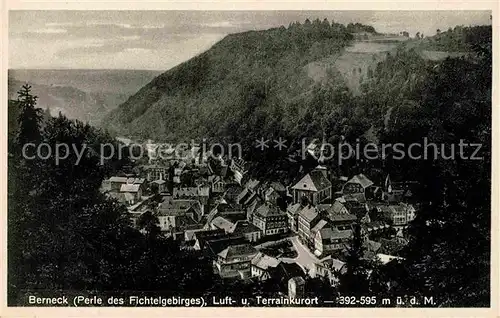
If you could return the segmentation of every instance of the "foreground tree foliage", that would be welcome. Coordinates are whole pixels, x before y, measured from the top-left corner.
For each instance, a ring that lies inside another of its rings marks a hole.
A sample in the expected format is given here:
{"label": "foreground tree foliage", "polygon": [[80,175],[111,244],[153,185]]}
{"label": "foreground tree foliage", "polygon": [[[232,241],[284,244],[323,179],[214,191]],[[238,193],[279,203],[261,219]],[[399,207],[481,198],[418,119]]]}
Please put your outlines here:
{"label": "foreground tree foliage", "polygon": [[368,274],[371,267],[368,261],[364,259],[364,255],[363,240],[361,232],[361,224],[357,223],[354,228],[352,241],[348,249],[348,253],[346,261],[346,269],[345,273],[338,273],[339,281],[339,285],[338,292],[344,295],[351,296],[365,296],[370,294],[369,285]]}
{"label": "foreground tree foliage", "polygon": [[[142,234],[131,226],[126,209],[116,202],[106,199],[98,190],[104,176],[117,166],[117,162],[112,160],[104,165],[99,164],[98,148],[100,143],[113,142],[108,136],[86,124],[69,120],[63,116],[49,119],[40,130],[42,118],[40,111],[36,107],[36,100],[27,86],[21,91],[19,101],[19,122],[16,139],[10,141],[16,151],[9,153],[8,226],[8,285],[9,305],[24,303],[25,291],[65,290],[108,291],[112,290],[163,291],[167,294],[174,294],[179,290],[184,290],[186,294],[197,294],[208,290],[212,283],[213,276],[210,264],[197,254],[181,252],[177,243],[162,237],[145,217],[146,235]],[[54,157],[44,160],[37,156],[27,160],[20,151],[25,143],[54,145],[64,143],[79,150],[86,144],[88,148],[76,166],[77,155],[71,150],[68,158],[56,165]]]}
{"label": "foreground tree foliage", "polygon": [[[491,170],[491,27],[475,27],[466,31],[467,46],[474,48],[468,57],[448,58],[438,63],[426,64],[416,73],[410,72],[406,81],[399,80],[390,69],[396,67],[401,69],[396,74],[404,74],[418,63],[418,59],[408,59],[410,52],[402,52],[380,64],[374,78],[366,86],[365,96],[371,99],[373,107],[365,109],[375,117],[371,124],[377,128],[380,140],[385,143],[420,144],[422,148],[415,150],[413,156],[422,155],[420,159],[405,158],[396,160],[391,153],[383,162],[382,169],[405,180],[417,180],[424,186],[420,199],[421,205],[415,221],[409,227],[410,243],[401,255],[406,259],[401,262],[392,262],[374,271],[371,276],[371,289],[395,295],[408,295],[433,297],[438,306],[490,306],[490,225],[491,209],[490,200]],[[388,84],[389,79],[403,84],[391,95],[383,96],[389,91],[381,87]],[[424,138],[437,146],[429,146],[425,159]],[[359,105],[370,105],[369,100],[361,101]],[[460,149],[460,142],[471,146]]]}

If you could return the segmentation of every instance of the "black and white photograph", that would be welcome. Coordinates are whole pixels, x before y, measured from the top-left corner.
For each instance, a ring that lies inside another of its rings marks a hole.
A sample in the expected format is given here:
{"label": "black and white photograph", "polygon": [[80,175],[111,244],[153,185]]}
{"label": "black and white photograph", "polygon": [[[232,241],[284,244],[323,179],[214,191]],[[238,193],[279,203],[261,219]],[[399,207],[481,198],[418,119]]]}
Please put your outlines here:
{"label": "black and white photograph", "polygon": [[327,10],[8,10],[7,125],[6,222],[6,299],[8,307],[250,307],[387,308],[489,308],[499,301],[492,296],[492,233],[499,225],[492,223],[492,53],[493,10],[334,10]]}

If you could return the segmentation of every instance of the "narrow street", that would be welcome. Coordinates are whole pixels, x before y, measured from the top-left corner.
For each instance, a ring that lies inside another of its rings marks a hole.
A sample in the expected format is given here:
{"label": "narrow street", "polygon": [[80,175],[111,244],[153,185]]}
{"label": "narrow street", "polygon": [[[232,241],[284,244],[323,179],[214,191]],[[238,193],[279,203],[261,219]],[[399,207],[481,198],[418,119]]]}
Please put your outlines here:
{"label": "narrow street", "polygon": [[289,238],[298,254],[297,258],[280,258],[283,262],[290,263],[296,262],[298,264],[309,271],[309,275],[314,278],[315,274],[315,268],[314,264],[320,261],[315,255],[310,252],[308,248],[299,241],[298,236],[294,236]]}

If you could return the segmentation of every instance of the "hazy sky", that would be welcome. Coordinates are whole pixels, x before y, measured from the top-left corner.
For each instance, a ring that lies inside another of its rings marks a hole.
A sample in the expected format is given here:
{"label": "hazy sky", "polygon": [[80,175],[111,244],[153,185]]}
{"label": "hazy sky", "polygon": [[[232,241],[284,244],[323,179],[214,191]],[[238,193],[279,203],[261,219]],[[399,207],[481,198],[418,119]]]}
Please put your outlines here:
{"label": "hazy sky", "polygon": [[306,18],[334,20],[341,23],[358,22],[373,25],[378,32],[397,32],[406,30],[412,35],[418,31],[427,35],[433,35],[438,28],[442,30],[459,25],[491,24],[490,11],[9,11],[9,68],[68,68],[91,69],[145,69],[166,70],[184,61],[205,50],[228,34],[248,30],[275,27],[297,21],[303,22]]}

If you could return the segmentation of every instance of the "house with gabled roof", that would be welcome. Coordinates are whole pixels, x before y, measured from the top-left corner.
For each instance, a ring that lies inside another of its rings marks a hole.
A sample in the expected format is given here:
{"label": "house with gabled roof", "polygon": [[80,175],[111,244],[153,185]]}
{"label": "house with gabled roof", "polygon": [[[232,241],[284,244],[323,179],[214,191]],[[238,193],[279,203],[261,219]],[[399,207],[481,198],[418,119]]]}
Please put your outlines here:
{"label": "house with gabled roof", "polygon": [[199,201],[203,206],[204,209],[208,204],[210,197],[210,187],[208,186],[201,185],[194,187],[174,187],[172,195],[174,199],[195,199]]}
{"label": "house with gabled roof", "polygon": [[252,260],[258,252],[252,245],[245,243],[246,244],[231,245],[224,249],[217,255],[217,259],[214,263],[221,277],[237,277],[243,279],[249,278],[251,275],[251,262]]}
{"label": "house with gabled roof", "polygon": [[105,193],[114,192],[119,192],[122,184],[126,184],[128,179],[127,177],[125,177],[113,176],[109,178],[102,181],[101,190],[101,192]]}
{"label": "house with gabled roof", "polygon": [[217,260],[219,253],[228,247],[232,245],[245,244],[249,242],[243,237],[237,235],[229,234],[225,233],[224,235],[205,239],[199,238],[203,241],[200,242],[201,249],[207,257],[213,260]]}
{"label": "house with gabled roof", "polygon": [[[368,211],[367,205],[356,200],[351,198],[346,200],[343,196],[335,200],[331,207],[328,211],[328,213],[332,220],[336,218],[338,220],[342,219],[342,216],[347,216],[344,218],[351,218],[354,216],[356,221],[358,220],[364,223],[370,222],[369,209]],[[350,215],[349,217],[346,215]]]}
{"label": "house with gabled roof", "polygon": [[390,203],[409,202],[414,201],[420,190],[420,184],[415,181],[405,181],[393,182],[388,174],[385,181],[384,188],[383,196],[383,200],[384,200]]}
{"label": "house with gabled roof", "polygon": [[[334,251],[344,249],[345,247],[350,241],[352,237],[352,229],[340,230],[335,227],[329,225],[325,222],[321,228],[315,229],[314,238],[314,253],[317,257],[326,255]],[[322,224],[320,222],[318,225]]]}
{"label": "house with gabled roof", "polygon": [[261,198],[257,198],[257,199],[252,201],[250,205],[248,205],[246,209],[247,215],[247,220],[250,220],[248,221],[253,222],[253,217],[257,208],[261,206],[264,203],[259,199]]}
{"label": "house with gabled roof", "polygon": [[169,178],[168,172],[169,168],[167,165],[153,164],[143,165],[142,168],[146,174],[146,179],[149,183],[155,180],[168,180]]}
{"label": "house with gabled roof", "polygon": [[194,219],[187,215],[180,215],[176,220],[176,226],[170,229],[169,232],[171,236],[174,240],[180,240],[180,241],[184,240],[186,236],[185,234],[187,231],[190,232],[203,229],[203,224],[196,221]]}
{"label": "house with gabled roof", "polygon": [[167,189],[166,186],[166,181],[161,179],[156,180],[152,181],[151,180],[151,184],[155,186],[157,189],[159,194],[160,193],[165,193]]}
{"label": "house with gabled roof", "polygon": [[234,223],[234,224],[232,228],[230,229],[230,233],[241,236],[245,237],[248,241],[252,242],[256,242],[260,239],[262,235],[262,231],[254,225],[248,221],[246,220],[239,220]]}
{"label": "house with gabled roof", "polygon": [[237,199],[239,194],[243,191],[243,189],[240,185],[236,184],[230,184],[225,187],[225,190],[223,194],[223,197],[227,202],[232,203],[236,203],[236,199]]}
{"label": "house with gabled roof", "polygon": [[388,220],[393,226],[399,227],[403,226],[407,226],[409,222],[413,221],[416,216],[416,210],[414,206],[410,204],[402,203],[397,204],[391,204],[378,206],[378,211],[383,215],[384,219]]}
{"label": "house with gabled roof", "polygon": [[251,273],[252,277],[258,277],[259,280],[265,280],[271,278],[271,269],[276,267],[280,264],[279,260],[273,257],[267,255],[261,252],[260,252],[251,260]]}
{"label": "house with gabled roof", "polygon": [[286,211],[288,219],[288,225],[290,229],[293,233],[297,233],[298,231],[298,219],[299,213],[302,208],[301,204],[300,203],[297,203],[290,205],[287,207],[287,211]]}
{"label": "house with gabled roof", "polygon": [[236,198],[236,203],[239,204],[243,205],[253,193],[247,188],[244,188],[238,195]]}
{"label": "house with gabled roof", "polygon": [[307,276],[304,270],[301,266],[294,262],[288,263],[282,261],[275,267],[269,268],[270,275],[273,279],[273,280],[277,281],[280,292],[286,292],[288,289],[288,281],[295,277],[299,277],[303,279]]}
{"label": "house with gabled roof", "polygon": [[226,210],[220,206],[218,208],[218,213],[212,219],[208,220],[210,224],[210,228],[215,229],[223,229],[229,234],[236,223],[237,222],[246,220],[246,212],[241,210]]}
{"label": "house with gabled roof", "polygon": [[125,202],[131,205],[137,203],[141,198],[142,194],[142,190],[140,184],[130,184],[126,183],[121,185],[120,189],[120,193],[124,194]]}
{"label": "house with gabled roof", "polygon": [[229,168],[233,173],[235,181],[240,185],[245,183],[245,179],[247,178],[247,171],[246,164],[244,160],[240,158],[233,158],[231,161]]}
{"label": "house with gabled roof", "polygon": [[252,217],[252,223],[260,229],[262,230],[263,235],[272,235],[277,234],[286,233],[288,229],[287,222],[287,215],[276,206],[268,202],[266,202],[256,209]]}
{"label": "house with gabled roof", "polygon": [[329,201],[332,197],[332,183],[328,179],[326,175],[326,171],[322,169],[315,169],[304,176],[297,182],[291,186],[293,201],[295,203],[301,202],[302,198],[307,198],[308,202],[314,205],[324,202]]}
{"label": "house with gabled roof", "polygon": [[145,180],[144,178],[140,178],[123,176],[113,176],[109,178],[104,180],[103,181],[101,187],[101,191],[105,193],[110,192],[120,192],[122,185],[127,184],[132,184],[137,185],[141,188],[141,192],[145,187]]}
{"label": "house with gabled roof", "polygon": [[210,183],[211,191],[214,193],[223,193],[224,191],[225,183],[222,177],[221,177],[217,175],[211,175],[207,178],[209,185]]}
{"label": "house with gabled roof", "polygon": [[373,182],[369,179],[363,174],[358,174],[347,181],[344,185],[342,189],[342,193],[345,198],[350,199],[354,199],[362,203],[366,202],[368,200],[373,198],[374,192],[376,189]]}
{"label": "house with gabled roof", "polygon": [[217,230],[203,230],[195,231],[193,234],[192,238],[195,242],[194,247],[195,250],[203,250],[205,246],[206,242],[212,239],[222,238],[222,237],[226,236],[226,232],[224,230],[220,229],[215,229]]}
{"label": "house with gabled roof", "polygon": [[243,186],[245,190],[243,195],[242,193],[240,199],[246,194],[248,195],[252,194],[256,194],[262,197],[261,192],[264,185],[261,181],[254,179],[249,179]]}
{"label": "house with gabled roof", "polygon": [[298,234],[301,241],[309,246],[311,246],[313,242],[313,238],[311,235],[311,231],[314,226],[320,221],[321,217],[317,208],[311,205],[309,205],[302,208],[299,213],[298,220]]}
{"label": "house with gabled roof", "polygon": [[122,177],[114,176],[107,179],[102,182],[101,191],[105,193],[109,196],[116,199],[120,202],[129,205],[133,205],[137,203],[141,200],[142,196],[145,186],[145,178],[127,177]]}
{"label": "house with gabled roof", "polygon": [[160,223],[160,227],[162,231],[169,231],[175,228],[180,227],[182,221],[185,225],[187,218],[193,220],[194,224],[200,221],[202,214],[202,208],[200,203],[196,200],[174,200],[170,198],[165,198],[163,202],[159,204],[158,211],[158,218]]}
{"label": "house with gabled roof", "polygon": [[326,278],[332,286],[336,286],[339,282],[338,278],[338,274],[346,273],[346,269],[345,263],[337,259],[333,258],[328,258],[321,261],[322,262],[315,263],[316,275],[322,277]]}
{"label": "house with gabled roof", "polygon": [[224,230],[228,234],[233,227],[234,225],[234,223],[227,219],[222,216],[216,216],[210,223],[211,230],[212,229],[217,229]]}

